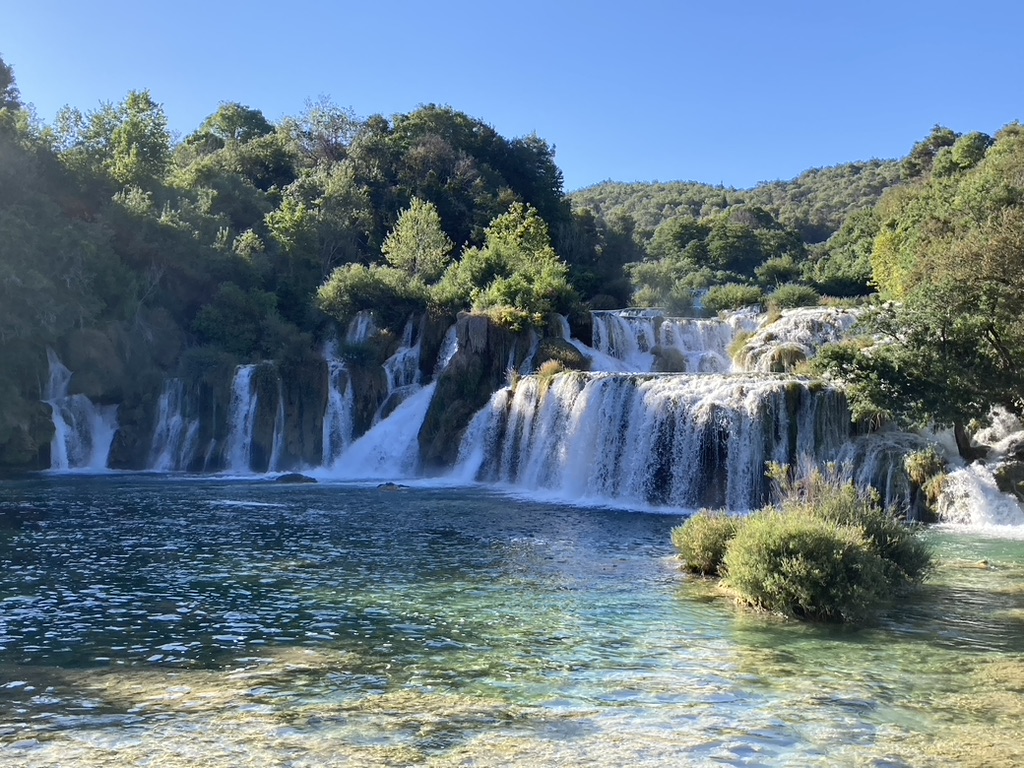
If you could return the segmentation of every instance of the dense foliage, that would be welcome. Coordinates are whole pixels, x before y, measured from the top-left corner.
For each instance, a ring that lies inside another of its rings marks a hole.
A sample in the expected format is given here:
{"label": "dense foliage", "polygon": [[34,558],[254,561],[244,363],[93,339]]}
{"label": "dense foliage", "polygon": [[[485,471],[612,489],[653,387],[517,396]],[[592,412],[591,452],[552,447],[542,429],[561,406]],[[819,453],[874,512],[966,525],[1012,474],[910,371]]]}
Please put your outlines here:
{"label": "dense foliage", "polygon": [[888,192],[876,207],[877,233],[871,243],[870,259],[873,279],[887,301],[875,307],[860,324],[869,337],[826,351],[819,363],[820,369],[847,381],[859,414],[880,413],[910,424],[954,425],[964,454],[969,455],[964,426],[972,420],[985,418],[996,405],[1018,414],[1024,413],[1024,376],[1020,363],[1024,354],[1024,129],[1014,123],[994,138],[975,133],[959,137],[938,127],[927,141],[917,145],[904,165],[906,172],[916,174],[910,182]]}
{"label": "dense foliage", "polygon": [[[790,182],[764,183],[748,191],[694,183],[650,184],[601,184],[572,194],[577,216],[586,213],[594,218],[602,252],[616,257],[632,280],[630,301],[640,306],[662,306],[673,312],[690,312],[705,296],[713,300],[702,307],[710,312],[761,302],[760,293],[773,291],[780,284],[797,283],[829,296],[860,296],[870,294],[870,250],[873,207],[883,191],[900,181],[902,167],[894,162],[871,161],[808,171]],[[720,286],[730,286],[730,292],[716,291]],[[751,290],[741,292],[731,287],[744,286]]]}

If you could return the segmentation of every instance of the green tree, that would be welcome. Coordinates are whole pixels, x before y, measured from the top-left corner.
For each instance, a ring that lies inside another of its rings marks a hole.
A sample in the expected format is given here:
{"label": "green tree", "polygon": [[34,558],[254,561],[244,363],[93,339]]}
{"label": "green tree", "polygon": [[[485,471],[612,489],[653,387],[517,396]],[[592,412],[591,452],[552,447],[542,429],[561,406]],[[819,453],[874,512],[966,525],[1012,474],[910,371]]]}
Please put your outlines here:
{"label": "green tree", "polygon": [[409,207],[401,212],[396,224],[384,241],[382,251],[389,265],[431,284],[439,279],[451,260],[453,244],[441,228],[441,220],[434,205],[414,197]]}

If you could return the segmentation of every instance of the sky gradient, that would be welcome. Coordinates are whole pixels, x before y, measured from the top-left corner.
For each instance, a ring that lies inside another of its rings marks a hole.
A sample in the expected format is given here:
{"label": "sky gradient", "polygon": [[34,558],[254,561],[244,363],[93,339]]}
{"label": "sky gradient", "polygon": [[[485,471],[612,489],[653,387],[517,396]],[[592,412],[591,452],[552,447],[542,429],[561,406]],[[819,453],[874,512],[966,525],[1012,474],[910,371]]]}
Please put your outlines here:
{"label": "sky gradient", "polygon": [[166,110],[172,129],[185,136],[226,100],[261,109],[272,121],[301,111],[306,98],[325,94],[362,116],[408,112],[425,103],[447,104],[489,123],[508,138],[535,132],[555,145],[567,192],[608,179],[620,181],[693,180],[746,188],[764,180],[793,178],[805,169],[856,160],[902,156],[938,122],[960,132],[996,130],[1024,116],[1024,4],[929,2],[703,2],[636,0],[630,3],[537,1],[333,2],[280,3],[184,0],[175,4],[113,1],[90,4],[61,0],[45,3],[10,2],[1,14],[0,55],[14,70],[22,95],[48,123],[65,103],[88,111],[103,101],[119,101],[130,89],[149,89]]}

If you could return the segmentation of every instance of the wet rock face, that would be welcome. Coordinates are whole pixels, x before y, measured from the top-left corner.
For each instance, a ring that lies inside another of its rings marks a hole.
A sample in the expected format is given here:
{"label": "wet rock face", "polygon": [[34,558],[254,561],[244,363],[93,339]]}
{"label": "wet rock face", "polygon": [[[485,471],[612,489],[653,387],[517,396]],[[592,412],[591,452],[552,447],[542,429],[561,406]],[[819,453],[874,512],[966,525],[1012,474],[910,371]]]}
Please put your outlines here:
{"label": "wet rock face", "polygon": [[282,371],[282,392],[286,417],[285,426],[285,466],[314,466],[319,464],[323,453],[323,421],[327,400],[327,363],[322,360],[310,360],[297,365],[292,365]]}
{"label": "wet rock face", "polygon": [[50,442],[54,433],[54,428],[50,413],[50,406],[44,403],[31,401],[22,401],[19,407],[7,414],[7,419],[0,419],[0,467],[14,467],[26,469],[43,469],[50,466]]}
{"label": "wet rock face", "polygon": [[475,413],[486,404],[492,393],[506,383],[508,367],[518,370],[534,352],[530,331],[515,333],[494,323],[488,315],[464,313],[457,320],[458,351],[438,380],[434,396],[419,434],[421,462],[426,471],[439,471],[454,464],[462,434]]}
{"label": "wet rock face", "polygon": [[96,329],[82,329],[71,332],[62,346],[61,360],[68,369],[74,372],[71,383],[71,394],[83,394],[94,402],[106,404],[121,402],[126,384],[126,374],[125,365],[108,335]]}
{"label": "wet rock face", "polygon": [[1011,494],[1019,500],[1024,502],[1024,460],[1014,458],[1002,462],[994,469],[993,473],[998,489],[1004,493]]}

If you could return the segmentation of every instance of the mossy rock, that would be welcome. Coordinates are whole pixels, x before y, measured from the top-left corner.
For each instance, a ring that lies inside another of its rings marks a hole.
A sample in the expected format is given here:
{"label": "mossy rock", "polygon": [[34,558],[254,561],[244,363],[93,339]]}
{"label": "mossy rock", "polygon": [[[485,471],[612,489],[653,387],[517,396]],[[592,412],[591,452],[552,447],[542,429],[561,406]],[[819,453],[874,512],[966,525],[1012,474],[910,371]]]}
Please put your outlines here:
{"label": "mossy rock", "polygon": [[688,362],[686,356],[679,350],[673,347],[667,347],[660,345],[656,345],[651,351],[654,357],[654,364],[653,371],[663,373],[685,373],[688,369]]}
{"label": "mossy rock", "polygon": [[13,407],[6,408],[0,421],[0,467],[31,469],[43,469],[50,466],[50,445],[54,432],[50,406],[44,403],[18,398],[16,402],[12,402]]}
{"label": "mossy rock", "polygon": [[549,361],[555,361],[561,364],[563,369],[572,370],[589,371],[591,363],[590,359],[571,343],[561,338],[544,338],[539,343],[532,367],[539,370],[543,364]]}
{"label": "mossy rock", "polygon": [[533,351],[529,331],[515,333],[499,325],[483,314],[461,313],[456,324],[458,351],[437,381],[437,386],[418,437],[422,465],[426,471],[439,472],[454,465],[463,433],[473,415],[485,405],[493,392],[506,384],[508,363],[518,369]]}

